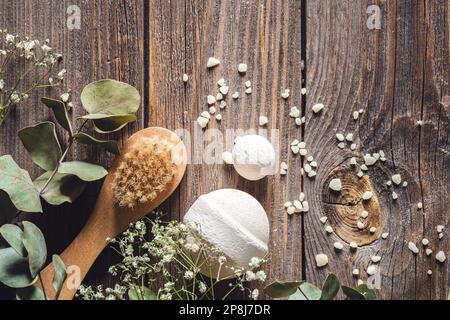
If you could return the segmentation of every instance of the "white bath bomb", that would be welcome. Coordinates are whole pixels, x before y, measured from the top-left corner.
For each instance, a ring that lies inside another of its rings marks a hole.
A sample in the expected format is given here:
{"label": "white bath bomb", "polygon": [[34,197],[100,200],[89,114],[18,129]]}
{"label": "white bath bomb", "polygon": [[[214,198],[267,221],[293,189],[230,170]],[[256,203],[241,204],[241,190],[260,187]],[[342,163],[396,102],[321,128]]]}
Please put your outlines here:
{"label": "white bath bomb", "polygon": [[251,181],[255,181],[260,180],[270,175],[274,175],[276,172],[275,150],[272,144],[264,137],[257,135],[249,135],[238,138],[232,152],[234,162],[234,166],[237,172],[244,178]]}
{"label": "white bath bomb", "polygon": [[[223,189],[202,196],[195,202],[189,210],[184,218],[184,224],[194,224],[198,227],[201,237],[209,243],[222,250],[227,259],[227,267],[248,267],[250,262],[253,257],[263,258],[268,254],[269,231],[269,224],[266,212],[259,202],[252,196],[242,191],[231,189]],[[228,268],[221,273],[227,276],[232,274]]]}

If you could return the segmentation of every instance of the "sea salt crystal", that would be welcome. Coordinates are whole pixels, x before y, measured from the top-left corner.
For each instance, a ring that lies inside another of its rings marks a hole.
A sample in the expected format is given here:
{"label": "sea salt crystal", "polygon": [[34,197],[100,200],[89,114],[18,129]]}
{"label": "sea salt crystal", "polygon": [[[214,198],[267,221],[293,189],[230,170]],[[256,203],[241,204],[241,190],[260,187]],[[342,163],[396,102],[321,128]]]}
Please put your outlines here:
{"label": "sea salt crystal", "polygon": [[354,277],[359,276],[360,272],[359,273],[359,269],[354,269],[352,272],[353,276],[356,276]]}
{"label": "sea salt crystal", "polygon": [[221,87],[225,85],[225,79],[223,78],[221,78],[217,83],[218,86]]}
{"label": "sea salt crystal", "polygon": [[324,224],[328,221],[328,218],[324,216],[325,217],[321,217],[320,220],[321,223]]}
{"label": "sea salt crystal", "polygon": [[321,268],[327,266],[329,262],[327,255],[323,254],[319,254],[315,256],[316,262],[316,264],[318,268]]}
{"label": "sea salt crystal", "polygon": [[372,256],[371,259],[372,262],[375,263],[375,264],[380,262],[381,261],[381,257],[379,256]]}
{"label": "sea salt crystal", "polygon": [[186,74],[184,74],[183,77],[183,82],[187,83],[189,80],[189,76]]}
{"label": "sea salt crystal", "polygon": [[367,211],[362,211],[361,216],[363,219],[367,219],[369,214]]}
{"label": "sea salt crystal", "polygon": [[363,222],[359,221],[357,222],[357,226],[359,230],[363,230],[364,228],[365,227]]}
{"label": "sea salt crystal", "polygon": [[434,252],[430,249],[428,247],[425,251],[426,255],[429,256]]}
{"label": "sea salt crystal", "polygon": [[269,121],[267,117],[265,116],[261,116],[259,120],[259,124],[260,126],[264,126],[268,124]]}
{"label": "sea salt crystal", "polygon": [[418,254],[419,250],[416,245],[412,242],[409,242],[408,245],[409,250],[413,252],[414,254]]}
{"label": "sea salt crystal", "polygon": [[334,244],[334,248],[339,251],[343,250],[344,247],[342,243],[338,242],[335,242]]}
{"label": "sea salt crystal", "polygon": [[373,193],[369,191],[365,192],[362,196],[362,198],[365,202],[366,201],[370,200],[373,196]]}
{"label": "sea salt crystal", "polygon": [[214,96],[210,95],[207,97],[207,101],[208,105],[214,105],[216,102],[216,98]]}
{"label": "sea salt crystal", "polygon": [[443,251],[439,251],[436,255],[435,257],[438,262],[443,263],[446,261],[446,257],[444,252]]}
{"label": "sea salt crystal", "polygon": [[347,134],[347,135],[345,139],[347,140],[345,141],[352,142],[353,140],[353,135],[354,134],[351,133]]}
{"label": "sea salt crystal", "polygon": [[358,247],[357,243],[353,241],[349,244],[352,249],[356,250]]}
{"label": "sea salt crystal", "polygon": [[424,246],[428,246],[429,244],[429,240],[425,238],[422,240],[423,247]]}
{"label": "sea salt crystal", "polygon": [[325,230],[328,234],[332,234],[334,231],[334,230],[331,226],[327,226],[325,229]]}
{"label": "sea salt crystal", "polygon": [[212,68],[216,67],[216,66],[220,65],[220,60],[216,59],[218,58],[210,57],[208,60],[207,64],[207,68],[211,69]]}
{"label": "sea salt crystal", "polygon": [[338,141],[342,142],[345,141],[345,138],[343,134],[342,133],[338,133],[337,135],[336,133],[336,139],[337,137]]}
{"label": "sea salt crystal", "polygon": [[393,200],[397,200],[398,198],[398,194],[396,192],[392,192],[392,196]]}
{"label": "sea salt crystal", "polygon": [[247,64],[242,63],[238,65],[238,72],[242,74],[247,72],[248,68]]}
{"label": "sea salt crystal", "polygon": [[388,238],[389,237],[389,233],[383,233],[382,235],[382,239],[384,239],[384,240]]}
{"label": "sea salt crystal", "polygon": [[320,113],[325,107],[323,104],[315,104],[312,108],[313,112],[316,114]]}
{"label": "sea salt crystal", "polygon": [[331,181],[329,185],[330,189],[334,191],[339,192],[342,190],[342,183],[340,179],[335,179],[331,180]]}
{"label": "sea salt crystal", "polygon": [[400,174],[396,174],[392,176],[392,180],[396,185],[400,185],[402,182],[402,178]]}
{"label": "sea salt crystal", "polygon": [[240,92],[235,92],[232,96],[233,99],[235,100],[239,99],[240,94],[238,93]]}

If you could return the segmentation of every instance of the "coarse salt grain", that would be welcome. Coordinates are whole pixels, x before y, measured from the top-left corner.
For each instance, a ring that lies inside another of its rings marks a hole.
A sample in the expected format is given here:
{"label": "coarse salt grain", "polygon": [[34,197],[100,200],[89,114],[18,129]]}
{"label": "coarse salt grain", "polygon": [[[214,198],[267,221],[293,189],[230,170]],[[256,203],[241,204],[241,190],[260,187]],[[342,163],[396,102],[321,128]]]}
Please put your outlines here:
{"label": "coarse salt grain", "polygon": [[240,94],[238,93],[240,92],[235,92],[232,96],[233,99],[235,100],[239,99]]}
{"label": "coarse salt grain", "polygon": [[358,120],[360,115],[358,111],[354,111],[356,112],[353,112],[353,117],[355,121]]}
{"label": "coarse salt grain", "polygon": [[432,270],[428,270],[427,273],[427,275],[431,276],[433,274]]}
{"label": "coarse salt grain", "polygon": [[443,251],[439,251],[436,255],[435,257],[438,262],[443,263],[446,261],[446,257],[444,252]]}
{"label": "coarse salt grain", "polygon": [[381,261],[381,257],[379,256],[372,256],[371,259],[372,262],[376,264],[380,262]]}
{"label": "coarse salt grain", "polygon": [[365,227],[363,222],[359,221],[357,222],[357,226],[359,230],[363,230],[364,228]]}
{"label": "coarse salt grain", "polygon": [[248,95],[252,94],[253,90],[252,92],[252,88],[247,88],[245,91],[246,94]]}
{"label": "coarse salt grain", "polygon": [[259,120],[259,124],[260,126],[264,126],[268,124],[269,121],[267,117],[265,116],[261,116]]}
{"label": "coarse salt grain", "polygon": [[345,143],[339,143],[338,146],[339,149],[344,149],[345,147]]}
{"label": "coarse salt grain", "polygon": [[250,88],[252,86],[252,82],[250,80],[245,82],[245,86],[246,88]]}
{"label": "coarse salt grain", "polygon": [[371,199],[372,199],[373,195],[373,193],[369,191],[365,192],[362,196],[362,199],[365,201],[367,201]]}
{"label": "coarse salt grain", "polygon": [[438,225],[436,228],[436,229],[438,233],[442,233],[444,229],[444,225]]}
{"label": "coarse salt grain", "polygon": [[327,226],[325,229],[325,230],[328,234],[332,234],[334,231],[334,230],[331,226]]}
{"label": "coarse salt grain", "polygon": [[326,224],[326,223],[328,220],[328,218],[326,217],[322,217],[321,216],[320,221],[322,224]]}
{"label": "coarse salt grain", "polygon": [[329,263],[328,256],[324,254],[319,254],[315,256],[316,262],[316,266],[319,268],[325,267]]}
{"label": "coarse salt grain", "polygon": [[222,101],[224,99],[224,95],[223,97],[222,93],[219,92],[216,96],[216,100],[218,101]]}
{"label": "coarse salt grain", "polygon": [[402,182],[402,178],[400,174],[397,174],[393,175],[391,179],[392,179],[392,180],[396,185],[400,185]]}
{"label": "coarse salt grain", "polygon": [[354,134],[351,133],[347,134],[347,135],[345,139],[347,140],[345,141],[352,142],[353,140],[353,135]]}
{"label": "coarse salt grain", "polygon": [[424,246],[428,246],[429,244],[429,240],[425,238],[422,240],[423,247]]}
{"label": "coarse salt grain", "polygon": [[423,203],[421,202],[420,201],[417,205],[417,207],[419,210],[423,209]]}
{"label": "coarse salt grain", "polygon": [[334,179],[330,181],[329,188],[334,191],[339,192],[342,190],[342,183],[340,179]]}
{"label": "coarse salt grain", "polygon": [[360,272],[359,273],[359,269],[354,269],[352,272],[353,276],[356,276],[354,277],[359,276]]}
{"label": "coarse salt grain", "polygon": [[210,107],[209,109],[209,113],[212,115],[214,115],[217,111],[218,110],[214,107]]}
{"label": "coarse salt grain", "polygon": [[382,235],[382,239],[384,239],[384,240],[388,238],[389,237],[389,233],[383,233]]}
{"label": "coarse salt grain", "polygon": [[335,249],[339,251],[343,250],[344,247],[342,243],[338,242],[335,242],[333,246],[334,246]]}
{"label": "coarse salt grain", "polygon": [[225,79],[223,78],[221,78],[217,83],[218,86],[221,87],[225,85]]}
{"label": "coarse salt grain", "polygon": [[218,121],[222,121],[223,117],[221,114],[219,114],[215,116],[216,120]]}
{"label": "coarse salt grain", "polygon": [[204,117],[199,117],[197,120],[197,121],[201,128],[206,128],[209,122],[209,119],[208,119]]}
{"label": "coarse salt grain", "polygon": [[214,105],[216,102],[217,101],[215,97],[211,95],[210,95],[207,97],[207,101],[208,105]]}
{"label": "coarse salt grain", "polygon": [[184,74],[183,77],[183,82],[187,83],[189,80],[189,76],[186,74]]}
{"label": "coarse salt grain", "polygon": [[336,136],[337,140],[341,142],[345,141],[345,136],[341,133],[340,133],[336,134]]}
{"label": "coarse salt grain", "polygon": [[300,117],[301,113],[299,109],[297,109],[299,108],[294,106],[294,107],[291,108],[290,113],[290,117],[295,118],[296,118]]}
{"label": "coarse salt grain", "polygon": [[356,250],[358,247],[357,243],[353,241],[351,242],[349,243],[351,244],[349,244],[351,248],[352,249]]}
{"label": "coarse salt grain", "polygon": [[229,87],[225,85],[220,88],[220,93],[224,96],[228,95],[229,91]]}
{"label": "coarse salt grain", "polygon": [[291,90],[287,89],[283,92],[282,91],[281,97],[286,100],[290,97],[290,91]]}
{"label": "coarse salt grain", "polygon": [[393,200],[397,200],[398,198],[398,194],[396,192],[392,192],[392,198]]}
{"label": "coarse salt grain", "polygon": [[238,72],[241,73],[246,73],[248,69],[248,68],[247,64],[242,63],[238,65]]}
{"label": "coarse salt grain", "polygon": [[373,227],[371,229],[370,227],[370,231],[369,229],[370,233],[374,234],[375,232],[376,234],[377,228]]}
{"label": "coarse salt grain", "polygon": [[426,255],[429,256],[434,252],[430,249],[428,247],[425,251]]}
{"label": "coarse salt grain", "polygon": [[367,211],[362,211],[361,216],[363,219],[367,219],[369,214]]}
{"label": "coarse salt grain", "polygon": [[210,57],[208,60],[207,64],[207,68],[211,69],[212,68],[216,67],[216,66],[220,65],[220,60],[216,59],[218,58]]}
{"label": "coarse salt grain", "polygon": [[220,105],[220,109],[225,109],[227,106],[227,102],[225,101],[221,101]]}
{"label": "coarse salt grain", "polygon": [[418,254],[419,250],[416,245],[412,242],[409,242],[408,245],[409,250],[413,252],[414,254]]}
{"label": "coarse salt grain", "polygon": [[325,107],[323,104],[316,104],[312,107],[312,111],[316,114],[320,113]]}

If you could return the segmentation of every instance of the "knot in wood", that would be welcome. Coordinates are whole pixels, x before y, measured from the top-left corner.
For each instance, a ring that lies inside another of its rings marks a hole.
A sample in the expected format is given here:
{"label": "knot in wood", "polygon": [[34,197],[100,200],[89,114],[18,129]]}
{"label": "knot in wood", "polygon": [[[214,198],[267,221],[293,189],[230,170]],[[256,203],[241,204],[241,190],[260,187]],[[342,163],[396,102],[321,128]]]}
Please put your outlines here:
{"label": "knot in wood", "polygon": [[[355,169],[347,165],[341,165],[330,172],[322,187],[322,199],[325,213],[336,234],[344,241],[348,243],[355,242],[360,246],[368,245],[380,238],[381,232],[381,207],[376,193],[368,176],[364,176],[360,179],[356,174]],[[330,189],[330,182],[334,179],[340,179],[342,184],[342,190],[337,192]],[[367,192],[372,192],[372,197],[368,200],[363,200],[363,194]],[[364,212],[369,214],[364,219]]]}

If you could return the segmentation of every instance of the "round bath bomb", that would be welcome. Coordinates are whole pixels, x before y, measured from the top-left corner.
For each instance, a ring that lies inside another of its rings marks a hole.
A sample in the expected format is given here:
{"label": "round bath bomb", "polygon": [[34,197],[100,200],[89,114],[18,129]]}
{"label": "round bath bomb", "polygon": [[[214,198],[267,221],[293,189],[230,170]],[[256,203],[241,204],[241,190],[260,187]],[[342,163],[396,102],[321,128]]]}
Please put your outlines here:
{"label": "round bath bomb", "polygon": [[221,277],[232,275],[232,271],[228,267],[248,267],[250,262],[253,257],[264,258],[268,252],[269,230],[269,223],[266,212],[259,202],[252,196],[244,192],[233,189],[223,189],[202,196],[197,200],[189,210],[184,218],[184,224],[194,224],[198,227],[201,237],[210,244],[218,248],[223,252],[227,259],[226,267],[221,273]]}
{"label": "round bath bomb", "polygon": [[275,150],[272,144],[264,137],[257,135],[249,135],[238,138],[232,152],[235,170],[244,178],[251,181],[255,181],[260,180],[270,175],[274,175],[276,172]]}

